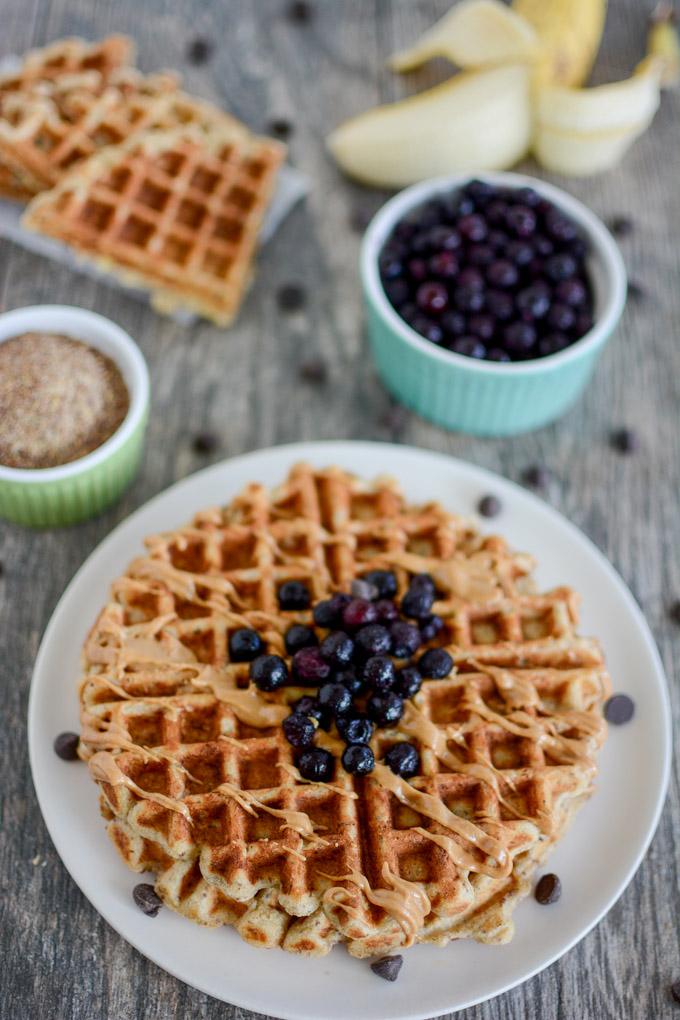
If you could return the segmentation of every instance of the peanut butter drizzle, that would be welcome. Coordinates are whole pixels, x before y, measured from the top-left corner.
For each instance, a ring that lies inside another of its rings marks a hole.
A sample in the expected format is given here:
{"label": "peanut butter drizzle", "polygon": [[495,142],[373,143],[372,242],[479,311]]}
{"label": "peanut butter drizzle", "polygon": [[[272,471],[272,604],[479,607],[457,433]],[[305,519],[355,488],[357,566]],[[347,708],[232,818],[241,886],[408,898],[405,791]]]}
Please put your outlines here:
{"label": "peanut butter drizzle", "polygon": [[102,782],[114,786],[121,785],[126,787],[142,799],[148,800],[168,809],[179,813],[191,824],[192,820],[190,812],[186,804],[174,798],[158,793],[153,793],[142,789],[121,770],[112,754],[108,751],[99,751],[89,759],[88,767],[93,779],[97,782]]}
{"label": "peanut butter drizzle", "polygon": [[253,816],[257,816],[257,810],[261,810],[273,816],[284,820],[283,829],[289,829],[301,836],[304,840],[308,840],[311,845],[328,845],[327,841],[316,835],[312,821],[306,813],[298,810],[272,808],[255,796],[252,792],[240,789],[228,782],[224,782],[214,789],[214,792],[236,801],[242,809]]}
{"label": "peanut butter drizzle", "polygon": [[469,602],[486,602],[503,595],[503,589],[500,579],[494,569],[496,557],[487,550],[481,550],[469,556],[455,555],[447,560],[417,555],[410,553],[387,554],[385,559],[394,565],[403,567],[413,573],[427,572],[431,575],[439,588],[450,594]]}
{"label": "peanut butter drizzle", "polygon": [[[392,888],[388,889],[380,888],[372,889],[365,875],[353,870],[349,874],[341,876],[326,876],[338,881],[348,881],[358,886],[368,901],[384,910],[402,929],[405,936],[404,949],[412,945],[431,909],[430,900],[422,887],[406,880],[391,871],[386,861],[382,869],[382,877]],[[341,908],[357,920],[361,919],[361,912],[346,901],[349,895],[347,890],[341,887],[332,887],[323,894],[323,900],[333,906]]]}
{"label": "peanut butter drizzle", "polygon": [[226,607],[218,602],[198,596],[197,585],[219,595],[227,596],[237,606],[242,606],[242,601],[238,596],[232,584],[226,578],[205,574],[197,575],[177,569],[167,562],[149,557],[139,557],[129,566],[129,576],[134,579],[152,580],[162,583],[174,594],[182,599],[199,602],[210,606],[220,613],[225,611]]}
{"label": "peanut butter drizzle", "polygon": [[254,690],[234,688],[226,677],[221,675],[218,670],[208,666],[192,683],[196,686],[207,686],[218,700],[228,705],[240,721],[256,728],[266,728],[280,725],[290,712],[288,707],[280,704],[266,701]]}
{"label": "peanut butter drizzle", "polygon": [[481,859],[461,846],[458,863],[465,868],[494,877],[507,877],[512,869],[512,860],[507,850],[501,841],[491,836],[473,823],[452,813],[440,799],[416,789],[381,763],[377,763],[370,777],[396,796],[398,800],[417,812],[433,820],[452,831],[481,852],[486,855],[486,860]]}

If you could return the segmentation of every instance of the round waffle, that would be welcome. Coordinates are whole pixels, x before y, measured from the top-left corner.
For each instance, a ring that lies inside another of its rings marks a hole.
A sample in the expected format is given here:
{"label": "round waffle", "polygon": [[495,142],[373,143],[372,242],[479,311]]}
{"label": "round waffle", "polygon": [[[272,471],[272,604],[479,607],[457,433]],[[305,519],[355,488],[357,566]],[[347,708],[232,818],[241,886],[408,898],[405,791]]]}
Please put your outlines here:
{"label": "round waffle", "polygon": [[[390,478],[366,483],[342,471],[298,465],[273,493],[253,483],[224,508],[199,513],[190,526],[147,540],[147,550],[118,581],[85,644],[81,689],[81,753],[101,791],[102,810],[115,845],[132,870],[155,872],[157,891],[167,905],[204,925],[232,924],[249,943],[320,955],[342,940],[356,957],[378,954],[418,941],[442,944],[462,936],[496,944],[512,937],[512,909],[529,888],[531,875],[593,788],[597,751],[606,734],[601,709],[611,687],[597,642],[577,636],[577,596],[567,587],[536,595],[531,580],[532,560],[434,503],[410,507]],[[435,612],[445,624],[431,644],[445,646],[456,666],[446,679],[425,681],[394,728],[378,728],[371,742],[377,765],[364,779],[347,774],[339,761],[343,745],[334,727],[314,739],[336,756],[335,778],[327,784],[303,781],[281,726],[291,703],[311,691],[291,685],[267,695],[250,684],[248,663],[229,661],[229,635],[243,626],[258,631],[270,652],[286,657],[284,635],[292,623],[312,624],[311,610],[281,611],[277,592],[284,581],[304,581],[315,603],[374,569],[394,570],[401,597],[414,574],[429,573],[437,585]],[[421,770],[407,781],[382,762],[388,749],[403,739],[417,745]]]}

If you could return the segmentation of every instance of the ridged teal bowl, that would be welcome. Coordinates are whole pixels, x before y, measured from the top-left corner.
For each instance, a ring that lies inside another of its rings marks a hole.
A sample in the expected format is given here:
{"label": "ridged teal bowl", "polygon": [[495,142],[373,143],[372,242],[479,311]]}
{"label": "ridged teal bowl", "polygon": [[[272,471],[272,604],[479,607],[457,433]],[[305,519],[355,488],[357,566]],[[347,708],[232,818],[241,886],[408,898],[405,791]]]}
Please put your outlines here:
{"label": "ridged teal bowl", "polygon": [[397,222],[409,211],[440,192],[450,192],[470,180],[469,175],[427,181],[402,191],[382,207],[366,230],[361,252],[361,276],[367,315],[368,334],[373,356],[383,381],[396,398],[432,422],[447,429],[483,436],[506,436],[534,429],[556,420],[578,399],[590,378],[601,353],[621,317],[626,298],[626,273],[618,246],[602,222],[587,207],[562,190],[532,177],[511,173],[477,174],[480,179],[506,187],[530,186],[568,214],[576,222],[591,245],[588,267],[594,291],[595,325],[585,336],[560,353],[525,362],[499,363],[475,360],[443,349],[426,340],[402,320],[385,295],[379,275],[378,258],[384,244]]}
{"label": "ridged teal bowl", "polygon": [[149,378],[144,358],[130,336],[114,323],[99,315],[79,308],[57,305],[46,305],[23,308],[0,315],[0,343],[29,331],[60,333],[85,342],[111,358],[121,371],[130,396],[130,407],[122,424],[108,440],[86,456],[65,465],[41,469],[17,469],[0,465],[0,517],[30,527],[54,527],[72,524],[100,513],[118,499],[134,477],[140,461],[149,407]]}

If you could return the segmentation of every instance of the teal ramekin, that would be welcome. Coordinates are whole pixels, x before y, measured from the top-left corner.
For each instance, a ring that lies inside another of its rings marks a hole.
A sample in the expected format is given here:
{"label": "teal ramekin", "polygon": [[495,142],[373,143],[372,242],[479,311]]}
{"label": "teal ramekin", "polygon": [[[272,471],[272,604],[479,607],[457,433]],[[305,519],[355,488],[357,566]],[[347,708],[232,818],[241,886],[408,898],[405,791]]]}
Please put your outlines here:
{"label": "teal ramekin", "polygon": [[130,407],[121,425],[107,441],[86,456],[67,464],[43,469],[18,469],[0,465],[0,517],[30,527],[56,527],[72,524],[96,515],[116,501],[133,479],[140,461],[149,407],[149,376],[143,356],[131,337],[118,326],[102,316],[83,309],[59,305],[44,305],[19,309],[0,315],[0,343],[27,332],[36,331],[62,334],[87,343],[112,359],[120,370],[130,395]]}
{"label": "teal ramekin", "polygon": [[599,218],[580,202],[557,187],[531,177],[513,173],[486,173],[473,176],[497,185],[514,188],[529,186],[556,205],[575,221],[591,245],[588,266],[594,292],[595,305],[594,326],[586,335],[562,352],[539,359],[513,363],[499,363],[476,360],[443,349],[419,336],[399,315],[385,296],[379,274],[378,257],[394,226],[412,209],[441,192],[450,192],[471,180],[470,174],[432,180],[407,188],[385,204],[375,216],[364,235],[361,256],[361,276],[367,315],[368,335],[374,359],[385,385],[398,400],[432,422],[447,429],[483,436],[506,436],[535,429],[557,419],[577,400],[588,382],[603,349],[620,319],[626,299],[626,272],[618,245]]}

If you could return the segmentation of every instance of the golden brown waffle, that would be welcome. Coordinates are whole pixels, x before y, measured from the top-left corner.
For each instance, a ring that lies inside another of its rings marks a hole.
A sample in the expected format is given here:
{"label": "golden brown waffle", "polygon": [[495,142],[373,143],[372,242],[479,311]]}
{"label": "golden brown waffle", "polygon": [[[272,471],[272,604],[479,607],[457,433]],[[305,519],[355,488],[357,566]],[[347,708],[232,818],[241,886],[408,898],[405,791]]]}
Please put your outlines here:
{"label": "golden brown waffle", "polygon": [[120,35],[112,35],[91,44],[80,38],[69,38],[57,41],[42,48],[28,51],[17,71],[0,76],[0,94],[11,92],[28,92],[39,83],[53,81],[64,75],[70,75],[93,71],[107,78],[113,70],[131,62],[134,58],[134,46],[131,39]]}
{"label": "golden brown waffle", "polygon": [[[341,940],[356,957],[378,954],[416,941],[442,943],[461,937],[500,943],[512,937],[512,909],[529,888],[531,876],[593,787],[596,751],[606,735],[601,709],[610,687],[598,644],[576,635],[576,595],[565,587],[534,595],[531,582],[532,561],[435,504],[410,507],[389,478],[366,483],[338,469],[318,470],[300,464],[277,491],[251,484],[225,508],[199,513],[191,525],[147,540],[147,550],[117,582],[84,647],[81,752],[100,788],[110,836],[132,870],[155,872],[157,890],[167,905],[204,925],[232,924],[251,943],[319,955]],[[229,661],[228,638],[233,629],[249,625],[262,635],[271,652],[285,655],[283,636],[292,622],[311,622],[311,611],[280,611],[276,593],[282,581],[304,580],[316,602],[371,569],[394,569],[402,594],[414,573],[430,572],[441,595],[433,608],[446,622],[434,644],[444,644],[457,664],[448,679],[426,681],[394,729],[378,729],[372,743],[378,765],[368,778],[353,778],[341,768],[338,734],[317,731],[316,742],[337,754],[335,778],[328,784],[302,782],[280,725],[290,703],[310,690],[292,687],[267,695],[249,685],[248,665]],[[414,742],[421,754],[421,772],[407,783],[380,761],[398,739]]]}
{"label": "golden brown waffle", "polygon": [[207,131],[193,125],[168,131],[146,131],[117,146],[108,146],[66,175],[55,188],[34,198],[23,220],[28,228],[59,239],[132,284],[150,289],[154,306],[165,313],[183,307],[225,326],[236,314],[248,282],[259,231],[285,151],[279,143],[256,137],[228,123]]}

